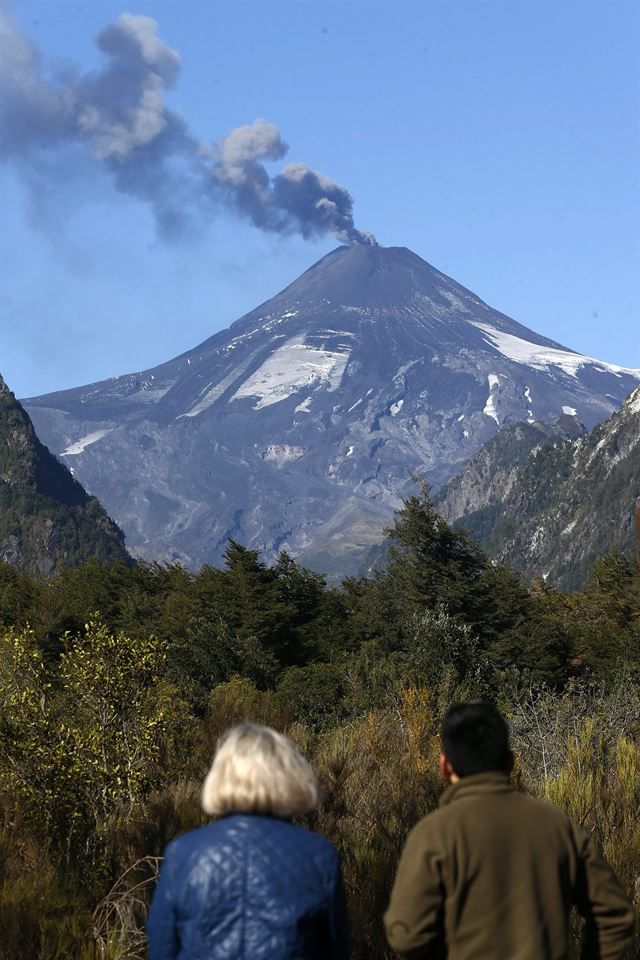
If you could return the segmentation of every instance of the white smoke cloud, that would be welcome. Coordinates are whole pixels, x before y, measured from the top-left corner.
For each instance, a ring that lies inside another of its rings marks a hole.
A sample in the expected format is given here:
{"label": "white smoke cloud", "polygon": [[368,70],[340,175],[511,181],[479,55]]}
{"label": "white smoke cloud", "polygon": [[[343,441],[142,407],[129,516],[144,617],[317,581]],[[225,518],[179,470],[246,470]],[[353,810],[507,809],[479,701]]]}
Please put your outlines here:
{"label": "white smoke cloud", "polygon": [[289,150],[277,126],[263,119],[235,128],[208,148],[191,135],[183,118],[167,106],[166,92],[175,85],[181,66],[180,56],[160,39],[156,21],[146,16],[123,13],[97,36],[96,42],[106,61],[101,68],[81,75],[75,70],[53,73],[5,5],[0,8],[0,157],[6,162],[17,162],[28,180],[29,163],[36,169],[41,151],[61,151],[81,143],[111,172],[116,188],[151,205],[160,235],[167,239],[180,234],[193,216],[207,220],[221,204],[233,208],[262,230],[283,233],[299,232],[304,238],[332,234],[344,242],[367,241],[370,237],[354,227],[352,198],[347,189],[303,164],[288,164],[279,174],[271,175],[265,165],[283,159]]}

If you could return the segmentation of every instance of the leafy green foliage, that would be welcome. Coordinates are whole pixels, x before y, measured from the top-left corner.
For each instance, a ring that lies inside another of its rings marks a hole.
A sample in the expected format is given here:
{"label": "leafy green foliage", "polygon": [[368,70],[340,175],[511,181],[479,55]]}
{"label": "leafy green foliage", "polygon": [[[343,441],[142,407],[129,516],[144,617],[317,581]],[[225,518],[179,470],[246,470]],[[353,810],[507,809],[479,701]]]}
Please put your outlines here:
{"label": "leafy green foliage", "polygon": [[67,637],[64,652],[60,658],[57,679],[67,708],[61,718],[60,729],[71,744],[74,758],[74,780],[77,800],[98,822],[124,803],[134,804],[148,792],[153,782],[163,740],[169,729],[170,692],[162,684],[166,663],[166,646],[152,637],[132,638],[123,633],[113,634],[100,621],[89,621],[83,633]]}
{"label": "leafy green foliage", "polygon": [[200,715],[204,712],[210,691],[219,684],[226,682],[234,676],[240,675],[249,679],[263,689],[272,685],[278,672],[278,662],[273,652],[255,636],[234,632],[223,620],[213,621],[205,616],[191,621],[185,638],[169,645],[169,675],[190,701],[196,713]]}
{"label": "leafy green foliage", "polygon": [[166,650],[155,638],[135,639],[111,632],[98,621],[90,621],[81,634],[64,636],[64,650],[54,670],[48,671],[32,630],[9,630],[0,640],[0,745],[6,762],[0,777],[0,793],[15,797],[33,824],[43,826],[51,844],[68,851],[79,842],[87,851],[88,838],[124,804],[135,805],[152,787],[164,739],[180,715],[175,701],[170,709],[170,689],[163,684]]}
{"label": "leafy green foliage", "polygon": [[278,693],[299,720],[315,728],[321,728],[335,721],[345,714],[343,669],[340,665],[331,663],[313,663],[303,667],[291,667],[284,671],[278,683]]}
{"label": "leafy green foliage", "polygon": [[0,776],[1,790],[18,798],[27,814],[36,819],[42,819],[48,829],[53,827],[52,818],[66,818],[67,812],[62,796],[73,788],[72,768],[73,762],[68,746],[66,730],[59,730],[50,705],[51,685],[48,680],[44,662],[32,630],[9,630],[0,640],[0,742],[4,761]]}

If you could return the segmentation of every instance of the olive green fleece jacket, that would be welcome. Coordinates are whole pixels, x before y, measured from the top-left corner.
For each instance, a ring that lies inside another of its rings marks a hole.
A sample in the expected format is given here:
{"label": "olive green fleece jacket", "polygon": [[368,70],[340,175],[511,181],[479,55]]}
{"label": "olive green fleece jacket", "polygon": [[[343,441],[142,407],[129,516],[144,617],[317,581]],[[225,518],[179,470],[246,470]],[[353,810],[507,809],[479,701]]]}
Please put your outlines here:
{"label": "olive green fleece jacket", "polygon": [[444,790],[438,809],[423,818],[410,832],[398,869],[385,922],[389,943],[404,959],[446,958],[450,960],[563,960],[567,957],[570,909],[574,904],[586,920],[585,957],[617,960],[633,939],[633,907],[590,837],[557,808],[519,792],[505,774],[494,772],[468,776]]}

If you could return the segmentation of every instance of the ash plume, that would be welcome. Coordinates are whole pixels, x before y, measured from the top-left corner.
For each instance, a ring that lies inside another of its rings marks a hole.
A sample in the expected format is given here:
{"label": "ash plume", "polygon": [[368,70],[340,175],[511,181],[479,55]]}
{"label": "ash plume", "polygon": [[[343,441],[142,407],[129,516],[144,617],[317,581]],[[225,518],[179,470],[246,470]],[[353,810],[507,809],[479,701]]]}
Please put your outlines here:
{"label": "ash plume", "polygon": [[184,118],[166,104],[166,94],[175,84],[181,68],[180,56],[159,38],[157,21],[147,16],[124,13],[97,35],[96,43],[105,60],[99,70],[80,73],[73,65],[53,70],[22,30],[5,3],[0,9],[0,47],[4,53],[0,66],[0,159],[21,169],[27,183],[52,152],[72,159],[77,146],[84,147],[110,174],[117,189],[150,205],[161,238],[176,239],[197,219],[208,222],[222,206],[233,209],[263,231],[312,237],[333,234],[342,242],[373,242],[372,236],[355,229],[352,198],[345,186],[301,163],[290,163],[273,176],[264,164],[283,160],[289,149],[276,125],[261,119],[235,128],[209,146],[192,135]]}

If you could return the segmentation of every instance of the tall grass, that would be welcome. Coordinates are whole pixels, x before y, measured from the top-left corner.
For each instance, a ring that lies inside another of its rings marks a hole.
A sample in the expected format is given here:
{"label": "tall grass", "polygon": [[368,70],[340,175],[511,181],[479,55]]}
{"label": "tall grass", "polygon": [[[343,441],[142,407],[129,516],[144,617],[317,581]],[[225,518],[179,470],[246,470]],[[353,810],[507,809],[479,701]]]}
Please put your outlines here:
{"label": "tall grass", "polygon": [[[437,778],[438,732],[443,704],[428,687],[408,686],[390,690],[384,705],[319,730],[294,722],[290,709],[271,693],[259,693],[249,682],[235,680],[216,688],[207,717],[184,738],[184,760],[179,769],[169,769],[166,783],[133,809],[112,817],[102,828],[103,860],[110,880],[84,874],[81,865],[54,858],[39,833],[22,820],[6,799],[0,809],[0,929],[0,960],[141,960],[145,955],[143,919],[152,890],[157,857],[170,838],[201,823],[198,790],[218,733],[246,717],[282,728],[310,756],[320,780],[325,801],[310,825],[327,835],[341,852],[352,920],[353,960],[387,960],[393,956],[385,944],[381,922],[400,853],[408,831],[419,818],[435,807],[442,787]],[[637,690],[622,686],[611,692],[576,688],[561,694],[529,688],[503,698],[502,706],[510,718],[517,757],[516,778],[521,788],[558,806],[593,835],[640,911],[640,749],[637,724]]]}

